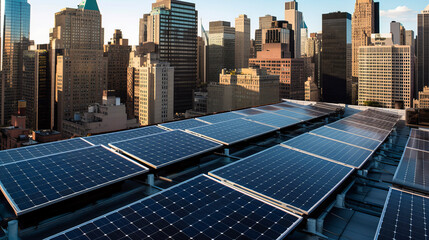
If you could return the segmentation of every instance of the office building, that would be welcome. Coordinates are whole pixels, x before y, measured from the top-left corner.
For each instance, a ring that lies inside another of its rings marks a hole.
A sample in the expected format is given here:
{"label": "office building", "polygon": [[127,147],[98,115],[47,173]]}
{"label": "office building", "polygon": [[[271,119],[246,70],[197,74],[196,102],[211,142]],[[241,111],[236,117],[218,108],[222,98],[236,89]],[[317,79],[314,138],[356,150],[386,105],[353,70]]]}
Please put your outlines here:
{"label": "office building", "polygon": [[209,82],[219,82],[219,74],[223,71],[221,70],[225,68],[230,70],[235,69],[235,42],[236,38],[235,34],[235,30],[229,22],[222,21],[218,21],[214,22],[210,22],[209,34],[208,61],[208,73],[207,77]]}
{"label": "office building", "polygon": [[404,106],[406,109],[412,107],[412,89],[414,80],[413,75],[414,63],[410,46],[398,45],[380,45],[376,46],[372,46],[360,47],[359,52],[359,105],[375,105],[386,108],[395,108],[395,106]]}
{"label": "office building", "polygon": [[253,106],[265,105],[267,104],[279,102],[279,76],[275,75],[269,75],[266,70],[250,68],[247,68],[236,71],[230,71],[222,70],[219,82],[217,83],[210,83],[208,86],[208,105],[207,109],[208,113],[228,111],[237,109],[246,108]]}
{"label": "office building", "polygon": [[414,32],[413,30],[406,30],[405,33],[405,41],[404,45],[406,45],[411,46],[412,50],[412,54],[415,55],[415,51],[416,47],[415,45],[416,41],[415,39]]}
{"label": "office building", "polygon": [[26,101],[26,106],[27,128],[31,129],[35,131],[45,129],[52,129],[53,125],[51,113],[52,115],[53,112],[51,108],[52,105],[50,68],[49,59],[49,47],[47,43],[42,45],[33,45],[29,47],[29,49],[23,52],[23,94],[22,99]]}
{"label": "office building", "polygon": [[390,24],[390,31],[392,34],[393,39],[393,43],[396,45],[405,45],[405,43],[406,31],[404,27],[400,22],[392,21]]}
{"label": "office building", "polygon": [[126,103],[127,97],[127,70],[129,62],[129,55],[132,47],[128,43],[128,39],[123,39],[121,30],[115,30],[113,37],[109,43],[104,46],[104,52],[108,60],[107,90],[114,90],[117,97],[119,97],[122,103]]}
{"label": "office building", "polygon": [[422,109],[429,109],[429,87],[425,86],[423,90],[418,93],[417,99],[414,99],[413,104],[414,105],[413,108]]}
{"label": "office building", "polygon": [[63,120],[73,119],[75,114],[87,111],[88,106],[102,101],[103,92],[107,87],[107,81],[108,59],[104,55],[103,45],[104,43],[104,30],[102,27],[102,17],[96,0],[83,0],[77,9],[71,8],[66,8],[55,14],[55,26],[51,34],[51,43],[53,59],[51,59],[52,67],[56,70],[55,75],[56,81],[55,94],[55,98],[57,113],[57,128],[61,133]]}
{"label": "office building", "polygon": [[[267,16],[261,17],[259,19],[259,29],[255,30],[255,48],[256,52],[260,51],[262,50],[262,31],[265,29],[271,28],[271,26],[272,22],[277,21],[277,17],[269,15],[265,15]],[[256,55],[256,53],[255,52],[255,57]]]}
{"label": "office building", "polygon": [[285,4],[285,20],[289,22],[292,26],[292,31],[293,29],[295,38],[294,36],[295,47],[294,56],[298,59],[301,55],[301,28],[303,20],[303,16],[302,12],[298,11],[298,3],[294,0],[293,1],[287,2]]}
{"label": "office building", "polygon": [[429,4],[418,16],[418,22],[417,45],[418,65],[417,70],[418,68],[417,75],[418,79],[417,84],[417,91],[423,91],[424,87],[429,85]]}
{"label": "office building", "polygon": [[152,6],[152,10],[148,19],[148,41],[153,42],[159,45],[160,62],[169,62],[171,66],[175,68],[174,93],[174,109],[175,113],[184,113],[187,109],[192,109],[193,101],[193,91],[196,87],[197,73],[197,32],[198,14],[195,8],[195,4],[183,1],[173,0],[157,0]]}
{"label": "office building", "polygon": [[203,38],[198,36],[197,39],[197,83],[197,87],[204,83],[205,73],[205,63],[206,63],[205,59],[205,55],[206,47]]}
{"label": "office building", "polygon": [[250,31],[251,27],[251,20],[244,13],[235,19],[235,68],[247,68],[248,66],[250,55],[250,39],[251,35]]}
{"label": "office building", "polygon": [[148,17],[151,15],[149,14],[145,14],[144,13],[143,18],[139,19],[139,45],[140,45],[146,42],[148,37],[147,36],[147,32],[148,32],[147,28],[148,24],[147,26]]}
{"label": "office building", "polygon": [[306,56],[307,50],[308,34],[309,34],[307,25],[306,25],[305,21],[303,21],[301,27],[301,54],[298,56]]}
{"label": "office building", "polygon": [[315,64],[314,65],[314,80],[319,88],[320,90],[321,86],[321,80],[320,82],[321,77],[321,60],[322,40],[322,34],[320,33],[311,33],[309,38],[307,42],[307,52],[306,54],[308,58],[311,58],[311,63]]}
{"label": "office building", "polygon": [[316,83],[312,77],[309,77],[307,81],[305,83],[305,101],[309,101],[316,102],[320,101],[319,94],[319,89]]}
{"label": "office building", "polygon": [[29,45],[30,23],[30,4],[25,0],[5,0],[4,4],[5,8],[4,17],[3,47],[2,66],[2,75],[0,87],[0,109],[0,125],[7,125],[12,115],[17,111],[18,101],[22,99],[23,75],[22,68],[23,70],[23,51],[27,50]]}
{"label": "office building", "polygon": [[352,54],[351,29],[351,14],[344,12],[336,12],[336,13],[323,14],[323,20],[322,24],[323,32],[322,37],[323,47],[321,63],[321,71],[322,69],[321,78],[322,98],[324,102],[341,103],[346,103],[350,104],[352,101],[352,91],[351,58]]}

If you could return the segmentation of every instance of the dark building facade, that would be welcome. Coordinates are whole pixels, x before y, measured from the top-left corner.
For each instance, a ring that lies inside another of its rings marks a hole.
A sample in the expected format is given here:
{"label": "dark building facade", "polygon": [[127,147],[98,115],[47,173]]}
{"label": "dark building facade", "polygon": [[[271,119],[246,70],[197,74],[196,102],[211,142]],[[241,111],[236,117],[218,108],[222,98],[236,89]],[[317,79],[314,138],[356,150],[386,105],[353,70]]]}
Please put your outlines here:
{"label": "dark building facade", "polygon": [[277,17],[269,15],[265,15],[267,16],[261,17],[259,19],[259,29],[255,30],[255,48],[256,52],[261,51],[262,49],[262,31],[265,29],[271,28],[271,24],[272,22],[277,20]]}
{"label": "dark building facade", "polygon": [[336,13],[323,14],[323,21],[322,26],[323,30],[322,40],[323,44],[322,57],[321,61],[322,79],[321,78],[322,95],[323,101],[335,103],[350,103],[351,101],[352,84],[351,63],[352,50],[351,47],[351,14],[344,12],[336,12]]}
{"label": "dark building facade", "polygon": [[418,77],[417,86],[417,91],[415,92],[415,96],[418,96],[418,91],[423,91],[424,87],[429,85],[429,4],[422,12],[421,14],[418,14],[418,31],[417,48],[418,66],[417,79]]}

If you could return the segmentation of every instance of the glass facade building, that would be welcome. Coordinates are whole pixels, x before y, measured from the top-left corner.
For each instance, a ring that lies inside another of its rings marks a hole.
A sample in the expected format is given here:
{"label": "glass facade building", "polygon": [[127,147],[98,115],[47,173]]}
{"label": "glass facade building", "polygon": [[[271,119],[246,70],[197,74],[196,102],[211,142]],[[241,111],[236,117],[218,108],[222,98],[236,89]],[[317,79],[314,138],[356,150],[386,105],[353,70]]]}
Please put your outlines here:
{"label": "glass facade building", "polygon": [[11,115],[18,110],[18,100],[22,99],[23,51],[28,49],[29,44],[30,26],[30,4],[25,0],[5,0],[4,28],[3,45],[3,58],[2,65],[3,69],[2,73],[1,96],[1,124],[4,125],[10,121]]}
{"label": "glass facade building", "polygon": [[424,87],[429,87],[429,4],[418,16],[418,25],[417,44],[418,52],[417,50],[418,62],[418,66],[417,75],[418,79],[417,83],[417,87],[415,92],[416,96],[419,91],[423,91]]}

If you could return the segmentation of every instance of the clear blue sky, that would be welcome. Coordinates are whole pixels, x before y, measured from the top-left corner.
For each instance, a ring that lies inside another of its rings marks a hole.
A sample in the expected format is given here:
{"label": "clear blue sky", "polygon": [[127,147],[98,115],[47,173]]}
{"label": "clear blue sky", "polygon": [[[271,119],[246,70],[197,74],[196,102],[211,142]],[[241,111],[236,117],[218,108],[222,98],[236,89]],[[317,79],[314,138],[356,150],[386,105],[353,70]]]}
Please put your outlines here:
{"label": "clear blue sky", "polygon": [[[284,0],[217,0],[213,1],[207,0],[188,0],[194,2],[199,12],[199,19],[202,19],[204,25],[208,30],[208,22],[218,20],[230,21],[234,25],[235,18],[240,14],[247,14],[252,22],[252,33],[258,26],[259,17],[268,14],[276,16],[281,20],[284,19]],[[103,26],[105,29],[105,41],[107,42],[113,34],[114,29],[123,29],[124,37],[130,39],[130,44],[134,45],[138,43],[139,18],[145,13],[149,13],[151,8],[151,4],[157,0],[97,0],[103,17]],[[27,0],[32,5],[31,18],[31,37],[37,44],[49,42],[49,29],[54,26],[54,14],[65,7],[75,7],[79,4],[80,0]],[[381,32],[390,32],[389,25],[392,20],[401,21],[406,28],[416,31],[417,19],[417,14],[425,8],[429,3],[429,1],[421,0],[412,0],[408,1],[398,0],[379,0],[382,12],[381,23]],[[298,0],[300,11],[302,11],[310,32],[314,32],[321,31],[321,19],[323,13],[338,11],[346,11],[353,14],[355,0]]]}

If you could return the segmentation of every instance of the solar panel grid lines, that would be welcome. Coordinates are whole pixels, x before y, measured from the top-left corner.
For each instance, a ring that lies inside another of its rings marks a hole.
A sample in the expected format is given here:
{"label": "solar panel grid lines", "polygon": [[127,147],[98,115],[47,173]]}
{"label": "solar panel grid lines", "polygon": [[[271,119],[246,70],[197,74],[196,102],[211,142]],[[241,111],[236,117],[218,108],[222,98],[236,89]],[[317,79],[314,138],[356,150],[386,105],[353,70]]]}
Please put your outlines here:
{"label": "solar panel grid lines", "polygon": [[387,113],[371,110],[368,110],[358,113],[357,114],[371,117],[376,119],[380,119],[392,122],[396,122],[395,123],[399,120],[399,116],[392,116]]}
{"label": "solar panel grid lines", "polygon": [[330,140],[336,141],[337,142],[346,144],[351,146],[354,147],[369,151],[375,151],[371,149],[370,149],[357,145],[347,142],[325,136],[321,135],[311,132],[309,134],[320,137]]}
{"label": "solar panel grid lines", "polygon": [[219,123],[228,121],[236,119],[243,118],[243,115],[237,113],[231,112],[225,112],[227,113],[223,113],[206,116],[200,117],[195,119],[211,124]]}
{"label": "solar panel grid lines", "polygon": [[387,131],[391,131],[393,128],[395,124],[378,120],[372,118],[368,118],[364,116],[360,115],[353,115],[344,119],[350,121],[351,121],[373,127],[382,129]]}
{"label": "solar panel grid lines", "polygon": [[206,175],[201,175],[187,181],[97,218],[47,238],[56,240],[67,239],[73,240],[85,238],[94,239],[141,239],[143,235],[148,239],[240,239],[283,239],[302,221],[302,217],[287,212],[270,204],[251,197],[240,191],[235,190]]}
{"label": "solar panel grid lines", "polygon": [[89,142],[94,145],[103,145],[107,146],[108,144],[112,142],[116,142],[124,140],[137,138],[140,137],[147,136],[160,133],[167,132],[167,130],[160,128],[157,126],[147,126],[149,127],[144,127],[140,128],[117,132],[92,136],[84,138],[87,142]]}
{"label": "solar panel grid lines", "polygon": [[168,132],[119,142],[109,144],[109,146],[118,151],[152,168],[157,169],[206,153],[222,147],[222,145],[216,142],[190,134],[181,130],[176,130]]}
{"label": "solar panel grid lines", "polygon": [[344,131],[337,129],[331,128],[327,126],[326,126],[319,128],[310,132],[317,135],[324,136],[333,139],[348,143],[350,143],[354,145],[362,147],[371,151],[374,151],[379,148],[382,143],[381,141],[375,140]]}
{"label": "solar panel grid lines", "polygon": [[96,189],[121,181],[147,172],[148,169],[117,153],[103,146],[95,146],[82,149],[40,157],[0,166],[0,187],[17,216],[51,205]]}
{"label": "solar panel grid lines", "polygon": [[377,240],[390,240],[413,239],[427,239],[429,235],[429,224],[428,220],[429,212],[429,199],[427,195],[423,195],[408,191],[394,188],[390,188],[374,239]]}
{"label": "solar panel grid lines", "polygon": [[[299,108],[301,107],[290,106],[292,107],[283,107],[284,110],[286,110],[302,114],[307,115],[313,118],[317,118],[328,115],[328,114],[323,113],[319,112],[316,112],[309,109]],[[282,106],[282,104],[278,104],[281,106]]]}
{"label": "solar panel grid lines", "polygon": [[295,112],[287,110],[284,110],[286,109],[274,112],[271,112],[275,114],[281,115],[292,118],[302,121],[309,121],[313,119],[314,119],[314,117],[304,114],[302,114]]}
{"label": "solar panel grid lines", "polygon": [[265,106],[257,107],[254,109],[266,112],[270,112],[277,111],[281,110],[282,108],[277,107],[274,105],[267,105],[269,106]]}
{"label": "solar panel grid lines", "polygon": [[205,122],[194,119],[188,119],[184,120],[176,121],[168,123],[160,124],[159,127],[163,128],[169,131],[176,130],[184,130],[197,127],[210,125],[210,124]]}
{"label": "solar panel grid lines", "polygon": [[265,113],[266,112],[262,111],[252,108],[248,109],[246,109],[235,111],[233,112],[240,114],[244,116],[251,116]]}
{"label": "solar panel grid lines", "polygon": [[373,126],[367,124],[363,122],[354,121],[354,120],[347,118],[345,118],[338,121],[339,122],[351,122],[365,127],[368,128],[380,131],[381,133],[381,131],[386,133],[387,135],[390,134],[390,133],[392,129],[388,130]]}
{"label": "solar panel grid lines", "polygon": [[381,122],[387,124],[393,124],[393,122],[388,120],[378,118],[374,116],[365,115],[358,113],[355,114],[349,117],[358,117],[367,119],[371,119],[372,120]]}
{"label": "solar panel grid lines", "polygon": [[262,114],[252,116],[246,117],[244,118],[248,120],[249,120],[265,125],[279,129],[295,125],[300,123],[300,121],[295,119],[284,116],[271,113],[266,113]]}
{"label": "solar panel grid lines", "polygon": [[422,130],[418,129],[412,129],[410,134],[410,138],[413,138],[421,140],[429,141],[429,131]]}
{"label": "solar panel grid lines", "polygon": [[311,111],[312,112],[320,115],[320,114],[324,115],[328,115],[332,113],[333,112],[328,112],[320,110],[316,108],[311,105],[305,105],[297,104],[289,102],[285,103],[281,103],[281,104],[290,106],[291,107],[295,108],[299,108]]}
{"label": "solar panel grid lines", "polygon": [[409,138],[409,140],[407,144],[407,148],[410,148],[419,150],[429,152],[429,141],[417,139],[415,138]]}
{"label": "solar panel grid lines", "polygon": [[326,125],[331,128],[337,129],[357,135],[376,140],[383,142],[390,135],[384,131],[382,131],[372,128],[368,127],[364,125],[348,121],[343,121],[342,120]]}

